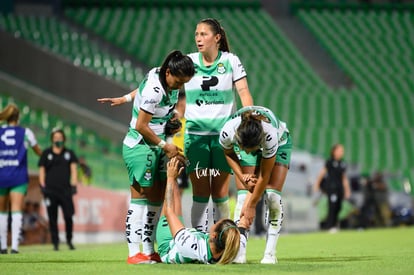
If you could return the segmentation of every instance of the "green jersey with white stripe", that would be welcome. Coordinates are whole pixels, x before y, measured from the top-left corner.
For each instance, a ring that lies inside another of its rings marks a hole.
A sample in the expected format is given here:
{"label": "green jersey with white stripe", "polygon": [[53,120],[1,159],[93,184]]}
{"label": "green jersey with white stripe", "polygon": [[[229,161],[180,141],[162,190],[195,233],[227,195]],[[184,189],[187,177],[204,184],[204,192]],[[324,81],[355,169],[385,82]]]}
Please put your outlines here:
{"label": "green jersey with white stripe", "polygon": [[142,136],[135,128],[138,116],[140,111],[152,114],[152,118],[148,126],[153,130],[156,135],[160,135],[164,133],[164,128],[166,123],[173,115],[173,111],[178,100],[178,90],[172,90],[167,94],[162,85],[159,79],[159,68],[153,68],[147,75],[145,79],[141,83],[136,94],[133,105],[132,114],[132,118],[130,122],[129,130],[124,140],[124,144],[131,148],[138,144],[142,140]]}
{"label": "green jersey with white stripe", "polygon": [[229,117],[236,109],[236,105],[234,87],[234,82],[246,76],[246,73],[238,57],[232,53],[224,52],[220,52],[214,63],[210,66],[204,66],[201,53],[196,53],[188,54],[195,64],[196,74],[189,82],[185,84],[186,98],[186,110],[185,114],[186,122],[186,132],[190,134],[203,135],[218,135],[222,127]]}

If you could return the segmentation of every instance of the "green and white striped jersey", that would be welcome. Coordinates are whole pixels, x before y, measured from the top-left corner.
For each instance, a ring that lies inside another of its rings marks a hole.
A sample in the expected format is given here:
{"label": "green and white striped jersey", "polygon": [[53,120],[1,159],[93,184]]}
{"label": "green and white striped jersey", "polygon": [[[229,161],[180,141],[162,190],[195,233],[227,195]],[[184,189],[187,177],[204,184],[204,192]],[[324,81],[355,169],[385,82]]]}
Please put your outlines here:
{"label": "green and white striped jersey", "polygon": [[222,127],[231,114],[236,110],[236,105],[234,87],[234,82],[246,76],[246,73],[238,57],[232,53],[224,52],[220,52],[215,62],[210,66],[205,66],[202,61],[202,56],[199,52],[188,54],[195,64],[196,74],[189,82],[185,84],[186,98],[186,110],[185,114],[186,122],[186,132],[190,134],[205,135],[218,135]]}
{"label": "green and white striped jersey", "polygon": [[124,139],[124,144],[131,148],[138,144],[141,140],[142,136],[135,128],[139,112],[142,110],[153,115],[153,116],[148,126],[153,130],[155,134],[159,135],[164,133],[164,128],[165,124],[173,115],[173,111],[178,100],[178,90],[169,91],[168,97],[159,79],[159,68],[153,68],[149,72],[144,80],[140,84],[133,103],[132,116],[129,127],[129,131]]}
{"label": "green and white striped jersey", "polygon": [[164,263],[176,264],[193,263],[202,263],[206,264],[211,263],[213,259],[209,244],[208,234],[198,231],[194,228],[184,228],[178,232],[174,238],[169,244],[169,252],[161,258]]}

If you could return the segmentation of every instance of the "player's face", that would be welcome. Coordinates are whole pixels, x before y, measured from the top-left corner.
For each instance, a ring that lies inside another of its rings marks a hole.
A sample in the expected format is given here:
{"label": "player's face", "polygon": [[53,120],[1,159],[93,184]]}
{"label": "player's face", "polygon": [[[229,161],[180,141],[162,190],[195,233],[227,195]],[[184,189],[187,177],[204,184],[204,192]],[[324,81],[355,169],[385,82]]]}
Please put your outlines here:
{"label": "player's face", "polygon": [[195,40],[197,48],[200,53],[209,53],[209,52],[218,50],[218,43],[220,39],[220,35],[218,34],[214,34],[211,28],[208,24],[202,23],[201,23],[197,25],[195,33]]}
{"label": "player's face", "polygon": [[172,75],[168,69],[167,68],[166,75],[166,80],[168,88],[169,88],[172,90],[181,89],[185,83],[186,83],[192,78],[190,77],[180,77]]}

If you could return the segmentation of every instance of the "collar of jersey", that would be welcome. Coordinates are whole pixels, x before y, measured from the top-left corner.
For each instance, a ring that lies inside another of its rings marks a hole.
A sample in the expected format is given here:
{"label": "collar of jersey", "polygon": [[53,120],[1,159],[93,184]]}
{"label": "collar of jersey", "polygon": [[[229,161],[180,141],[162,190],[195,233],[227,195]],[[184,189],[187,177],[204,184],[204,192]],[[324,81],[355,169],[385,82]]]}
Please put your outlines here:
{"label": "collar of jersey", "polygon": [[215,69],[217,64],[221,57],[222,53],[221,51],[218,51],[218,54],[213,64],[208,67],[204,65],[202,55],[203,54],[199,53],[199,61],[200,65],[199,66],[204,70],[213,70]]}

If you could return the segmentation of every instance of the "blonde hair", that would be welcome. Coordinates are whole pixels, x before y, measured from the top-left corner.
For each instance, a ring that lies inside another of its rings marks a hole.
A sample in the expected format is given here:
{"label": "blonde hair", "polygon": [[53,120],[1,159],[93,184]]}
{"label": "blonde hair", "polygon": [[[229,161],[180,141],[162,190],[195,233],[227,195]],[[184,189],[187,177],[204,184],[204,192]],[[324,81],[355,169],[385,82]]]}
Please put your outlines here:
{"label": "blonde hair", "polygon": [[238,229],[236,224],[232,220],[228,219],[220,220],[215,232],[218,234],[216,244],[216,248],[218,252],[222,252],[220,259],[217,263],[220,264],[228,264],[232,262],[237,255],[240,245],[240,232]]}
{"label": "blonde hair", "polygon": [[7,123],[16,122],[18,121],[19,117],[19,111],[18,107],[14,104],[8,104],[0,113],[0,121],[6,121]]}

